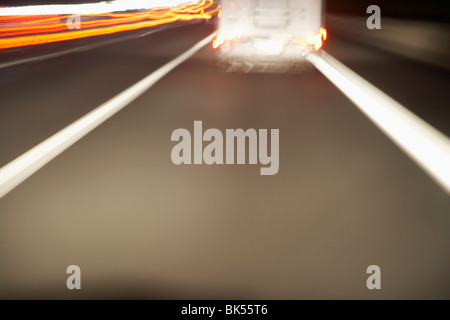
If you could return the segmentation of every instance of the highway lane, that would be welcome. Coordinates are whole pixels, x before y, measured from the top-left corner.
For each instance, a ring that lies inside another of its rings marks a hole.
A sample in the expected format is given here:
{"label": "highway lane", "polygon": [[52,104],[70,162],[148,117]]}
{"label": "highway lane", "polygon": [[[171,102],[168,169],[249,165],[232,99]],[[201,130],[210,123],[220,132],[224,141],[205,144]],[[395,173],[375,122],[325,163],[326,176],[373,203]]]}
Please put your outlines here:
{"label": "highway lane", "polygon": [[[163,26],[154,29],[155,33],[142,37],[153,29],[121,35],[102,37],[100,41],[94,38],[78,40],[67,44],[68,50],[99,45],[97,49],[64,55],[54,58],[0,69],[2,73],[0,80],[0,144],[2,148],[0,155],[0,166],[3,166],[45,139],[79,118],[99,105],[130,86],[165,63],[169,61],[189,48],[193,39],[185,39],[178,28]],[[202,22],[185,24],[184,28],[189,28],[198,33],[199,40],[213,30],[212,27],[206,27]],[[57,54],[67,50],[63,43],[57,43],[46,49],[51,54]],[[34,60],[48,53],[31,49],[29,54]],[[5,63],[13,62],[12,53],[7,52]],[[18,60],[24,60],[24,54],[18,55]],[[104,42],[113,44],[101,46]]]}
{"label": "highway lane", "polygon": [[[58,157],[0,200],[0,297],[65,298],[288,298],[450,298],[449,279],[450,201],[447,195],[346,99],[327,79],[310,65],[300,74],[228,74],[219,68],[211,47],[205,49],[157,83],[153,88]],[[210,30],[194,27],[153,35],[154,42],[145,38],[106,48],[45,62],[37,72],[24,71],[25,80],[19,76],[13,81],[2,84],[1,124],[1,162],[6,163],[182,52],[207,35]],[[360,45],[331,37],[326,50],[444,132],[449,128],[445,110],[448,94],[443,88],[446,74]],[[192,129],[194,120],[202,120],[205,128],[280,128],[280,172],[274,176],[259,176],[259,166],[175,166],[170,160],[172,131],[178,128]],[[82,291],[73,293],[65,288],[65,267],[75,263],[82,268]],[[382,267],[382,291],[367,291],[365,270],[371,263]]]}

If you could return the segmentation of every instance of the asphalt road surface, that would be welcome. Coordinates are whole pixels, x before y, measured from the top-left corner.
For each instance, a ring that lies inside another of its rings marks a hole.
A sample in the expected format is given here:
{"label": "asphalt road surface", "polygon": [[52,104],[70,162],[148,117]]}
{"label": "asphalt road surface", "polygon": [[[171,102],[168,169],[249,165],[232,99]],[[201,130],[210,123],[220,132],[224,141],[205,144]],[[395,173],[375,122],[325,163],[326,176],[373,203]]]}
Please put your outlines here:
{"label": "asphalt road surface", "polygon": [[[243,299],[450,298],[450,197],[382,133],[334,85],[309,64],[302,72],[283,74],[225,73],[211,47],[205,47],[128,106],[71,147],[0,200],[0,298],[162,298]],[[212,25],[196,24],[174,28],[149,35],[43,61],[0,69],[0,167],[9,162],[185,51],[213,31]],[[327,52],[446,134],[450,134],[448,72],[337,37],[332,30],[325,48]],[[171,160],[171,133],[179,127],[193,131],[194,120],[202,120],[204,129],[280,129],[280,170],[275,176],[259,176],[259,165],[174,165]],[[71,291],[66,288],[66,267],[74,264],[81,267],[83,289]],[[381,268],[382,290],[367,290],[366,267],[377,264]]]}

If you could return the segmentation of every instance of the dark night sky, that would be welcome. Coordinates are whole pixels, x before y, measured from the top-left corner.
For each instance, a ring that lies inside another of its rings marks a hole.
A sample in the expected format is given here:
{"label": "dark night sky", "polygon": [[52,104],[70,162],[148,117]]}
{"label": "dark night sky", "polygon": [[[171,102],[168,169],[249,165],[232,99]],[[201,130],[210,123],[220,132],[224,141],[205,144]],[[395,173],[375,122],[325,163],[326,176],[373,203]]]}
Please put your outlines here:
{"label": "dark night sky", "polygon": [[[385,0],[327,0],[327,12],[332,13],[342,13],[360,15],[365,15],[366,8],[370,5],[374,4],[379,5],[384,16],[414,19],[429,20],[437,20],[446,22],[450,21],[450,0]],[[15,5],[43,4],[72,3],[79,3],[98,2],[98,0],[5,0],[0,2],[0,5],[8,6]]]}

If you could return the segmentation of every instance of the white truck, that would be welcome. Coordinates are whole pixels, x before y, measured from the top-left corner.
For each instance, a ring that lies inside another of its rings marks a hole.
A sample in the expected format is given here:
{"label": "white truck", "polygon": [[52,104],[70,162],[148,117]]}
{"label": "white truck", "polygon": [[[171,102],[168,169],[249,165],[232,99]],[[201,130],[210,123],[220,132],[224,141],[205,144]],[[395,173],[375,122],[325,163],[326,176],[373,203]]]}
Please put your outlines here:
{"label": "white truck", "polygon": [[254,67],[263,65],[270,66],[286,66],[304,60],[304,56],[310,52],[319,50],[327,36],[326,31],[323,27],[323,14],[324,8],[322,0],[222,0],[218,23],[218,34],[212,45],[216,48],[221,59],[233,65]]}

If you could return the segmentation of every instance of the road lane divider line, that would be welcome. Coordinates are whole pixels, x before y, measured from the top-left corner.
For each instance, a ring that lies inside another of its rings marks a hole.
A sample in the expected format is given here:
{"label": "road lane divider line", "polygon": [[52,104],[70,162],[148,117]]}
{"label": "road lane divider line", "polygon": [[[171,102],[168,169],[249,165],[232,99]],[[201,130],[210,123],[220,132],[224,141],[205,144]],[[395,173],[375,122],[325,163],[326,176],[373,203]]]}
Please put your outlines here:
{"label": "road lane divider line", "polygon": [[213,32],[184,53],[172,60],[133,85],[85,115],[17,158],[0,169],[0,198],[1,198],[72,145],[136,99],[140,96],[171,71],[191,57],[205,46],[212,42],[217,32]]}
{"label": "road lane divider line", "polygon": [[92,50],[106,46],[119,43],[123,41],[126,41],[147,36],[158,31],[162,31],[167,27],[164,27],[157,30],[152,30],[140,35],[133,36],[123,37],[119,39],[114,39],[97,42],[93,44],[81,46],[78,46],[74,48],[60,51],[52,53],[40,55],[35,57],[14,60],[4,63],[0,63],[0,69],[10,67],[27,63],[32,63],[50,59],[74,53],[79,53]]}
{"label": "road lane divider line", "polygon": [[307,59],[345,95],[386,135],[450,195],[450,138],[436,129],[380,90],[327,53],[322,50],[321,55],[315,54],[308,55]]}

